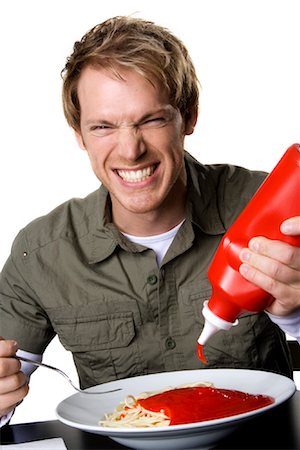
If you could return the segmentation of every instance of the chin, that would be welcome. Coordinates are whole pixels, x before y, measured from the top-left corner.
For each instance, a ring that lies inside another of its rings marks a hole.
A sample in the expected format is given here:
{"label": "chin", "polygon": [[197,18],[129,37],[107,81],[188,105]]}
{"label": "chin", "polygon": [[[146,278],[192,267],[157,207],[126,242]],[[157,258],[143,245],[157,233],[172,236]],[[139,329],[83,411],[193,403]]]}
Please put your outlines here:
{"label": "chin", "polygon": [[131,207],[125,208],[132,213],[137,214],[144,214],[149,213],[158,208],[156,208],[152,206],[147,206],[149,207],[143,206],[135,206]]}
{"label": "chin", "polygon": [[159,207],[161,203],[156,199],[152,201],[150,200],[149,195],[147,196],[143,196],[143,198],[137,198],[135,199],[133,195],[129,202],[126,202],[126,200],[123,204],[124,208],[134,213],[145,213],[150,212],[155,210]]}

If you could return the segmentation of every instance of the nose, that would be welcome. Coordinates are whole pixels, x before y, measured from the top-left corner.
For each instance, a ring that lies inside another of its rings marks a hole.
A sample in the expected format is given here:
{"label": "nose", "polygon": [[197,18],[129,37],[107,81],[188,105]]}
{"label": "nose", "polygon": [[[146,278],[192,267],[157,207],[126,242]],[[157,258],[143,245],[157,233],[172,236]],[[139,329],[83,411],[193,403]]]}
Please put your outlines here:
{"label": "nose", "polygon": [[146,146],[142,134],[138,128],[133,126],[126,126],[128,127],[123,127],[119,129],[119,135],[118,144],[120,155],[124,158],[131,161],[135,161],[139,159],[146,151]]}

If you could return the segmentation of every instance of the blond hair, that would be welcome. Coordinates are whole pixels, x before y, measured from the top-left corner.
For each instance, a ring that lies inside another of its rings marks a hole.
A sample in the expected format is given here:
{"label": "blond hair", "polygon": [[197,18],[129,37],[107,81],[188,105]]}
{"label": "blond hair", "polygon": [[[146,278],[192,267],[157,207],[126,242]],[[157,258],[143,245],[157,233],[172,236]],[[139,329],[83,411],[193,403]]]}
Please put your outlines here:
{"label": "blond hair", "polygon": [[199,84],[194,66],[186,48],[181,41],[166,29],[151,22],[142,19],[124,16],[117,16],[97,25],[85,34],[82,39],[74,44],[73,52],[67,60],[65,67],[62,72],[63,82],[63,93],[62,91],[64,113],[69,125],[76,130],[80,131],[80,106],[77,93],[78,81],[83,69],[88,66],[95,66],[111,70],[114,75],[118,77],[118,67],[124,67],[136,71],[151,83],[157,82],[161,86],[167,90],[171,105],[179,110],[185,123],[191,115],[198,112],[199,90]]}

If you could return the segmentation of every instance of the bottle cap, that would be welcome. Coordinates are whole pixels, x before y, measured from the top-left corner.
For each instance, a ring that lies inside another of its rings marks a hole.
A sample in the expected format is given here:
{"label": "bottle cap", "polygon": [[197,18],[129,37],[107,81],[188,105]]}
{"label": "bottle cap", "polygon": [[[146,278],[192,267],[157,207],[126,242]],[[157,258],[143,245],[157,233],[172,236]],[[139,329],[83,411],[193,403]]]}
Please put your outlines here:
{"label": "bottle cap", "polygon": [[238,325],[238,320],[236,320],[232,323],[220,318],[211,311],[208,306],[208,301],[205,301],[203,308],[202,313],[205,319],[205,324],[203,329],[199,337],[198,342],[200,345],[204,345],[210,337],[220,330],[229,330],[233,326]]}

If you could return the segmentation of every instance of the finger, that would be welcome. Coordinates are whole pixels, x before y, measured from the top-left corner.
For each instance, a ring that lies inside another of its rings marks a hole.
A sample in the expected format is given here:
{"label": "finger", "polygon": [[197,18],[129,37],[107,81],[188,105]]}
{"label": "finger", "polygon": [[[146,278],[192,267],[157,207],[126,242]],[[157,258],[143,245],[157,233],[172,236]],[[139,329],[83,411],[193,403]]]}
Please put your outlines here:
{"label": "finger", "polygon": [[0,395],[0,417],[5,415],[14,409],[17,405],[17,404],[21,402],[28,393],[29,389],[29,385],[27,383],[23,385],[23,386],[16,390],[5,394]]}
{"label": "finger", "polygon": [[281,241],[272,240],[262,237],[255,237],[250,240],[249,244],[249,248],[252,252],[266,256],[270,258],[278,261],[296,270],[300,270],[300,248],[293,246]]}
{"label": "finger", "polygon": [[240,256],[242,262],[261,272],[276,281],[284,283],[296,288],[300,288],[300,271],[294,269],[284,264],[277,260],[253,252],[248,249],[243,249]]}
{"label": "finger", "polygon": [[26,384],[28,383],[28,380],[26,376],[23,372],[19,371],[19,372],[1,379],[0,388],[0,398],[2,394],[7,394],[9,393],[17,390],[21,388]]}
{"label": "finger", "polygon": [[15,355],[17,350],[18,350],[18,345],[16,341],[12,340],[6,340],[1,337],[0,338],[0,357],[6,357]]}
{"label": "finger", "polygon": [[19,372],[21,367],[21,364],[19,360],[15,358],[5,357],[1,357],[0,360],[0,379],[15,374]]}
{"label": "finger", "polygon": [[299,235],[300,237],[300,216],[296,216],[296,217],[291,218],[284,221],[281,225],[280,229],[283,234],[290,235]]}
{"label": "finger", "polygon": [[287,301],[291,300],[297,296],[299,296],[299,288],[285,284],[269,276],[262,272],[247,264],[241,264],[239,271],[243,277],[260,288],[266,291],[272,296],[277,299],[283,298]]}

